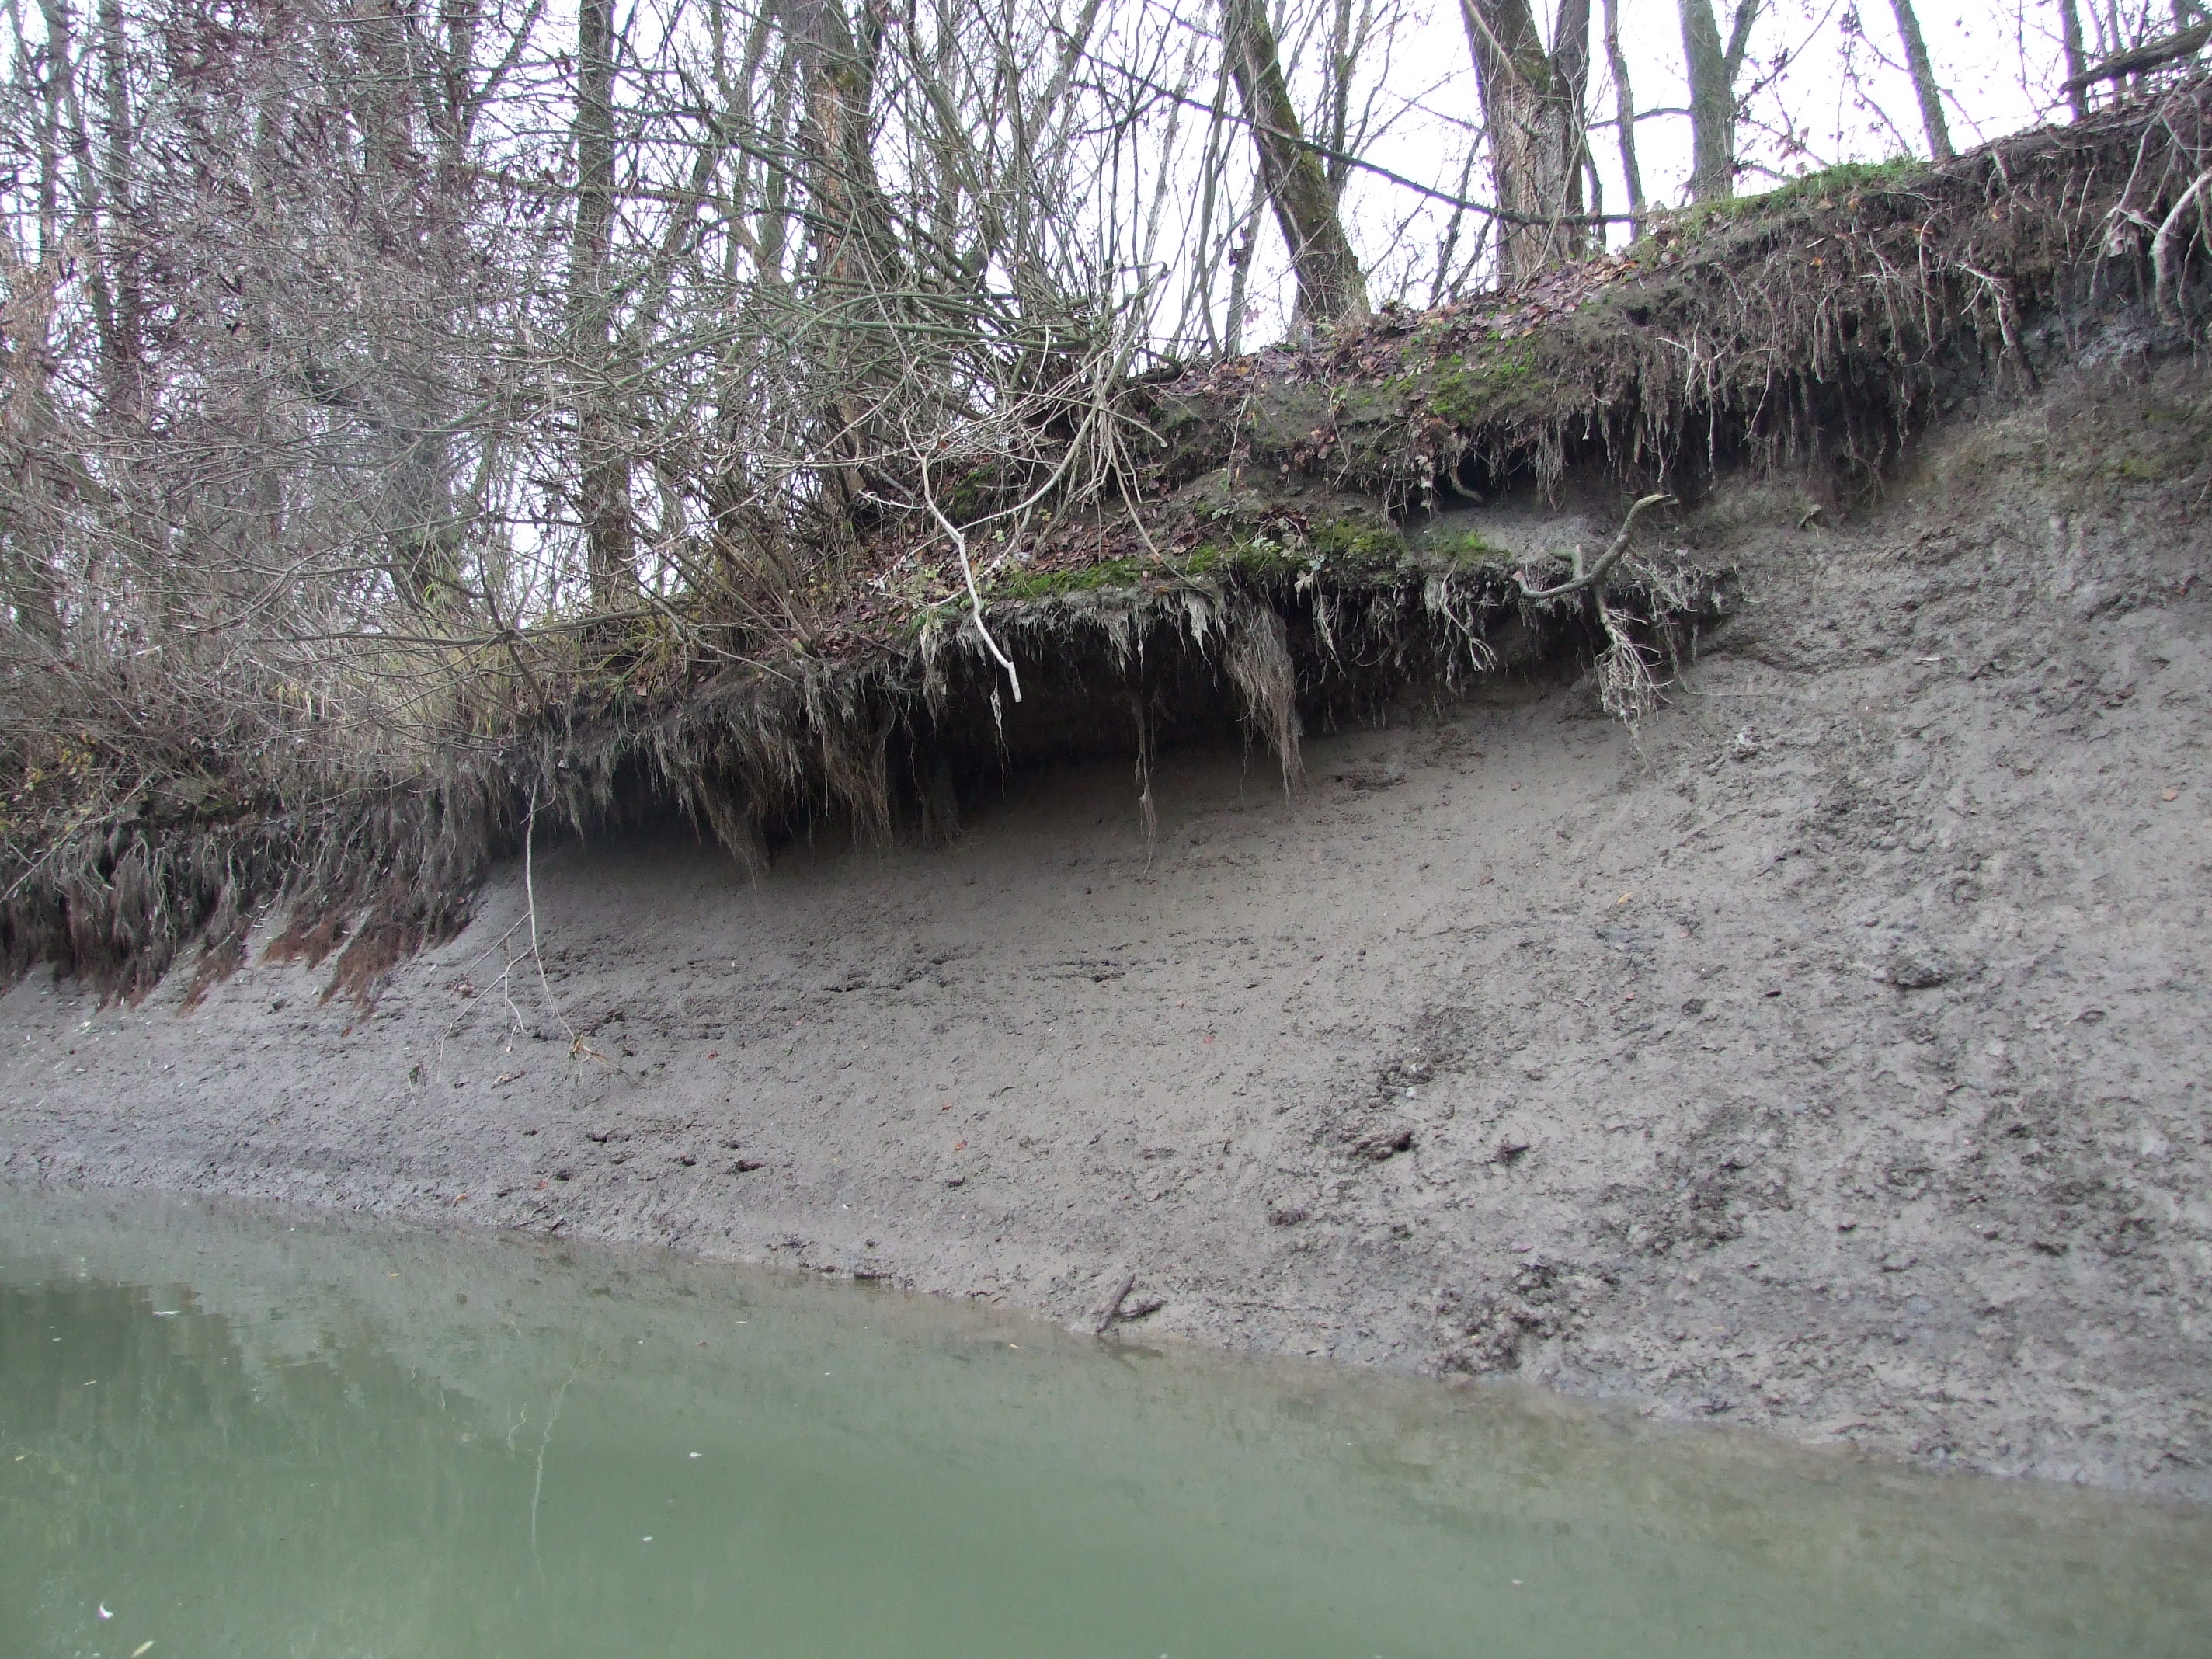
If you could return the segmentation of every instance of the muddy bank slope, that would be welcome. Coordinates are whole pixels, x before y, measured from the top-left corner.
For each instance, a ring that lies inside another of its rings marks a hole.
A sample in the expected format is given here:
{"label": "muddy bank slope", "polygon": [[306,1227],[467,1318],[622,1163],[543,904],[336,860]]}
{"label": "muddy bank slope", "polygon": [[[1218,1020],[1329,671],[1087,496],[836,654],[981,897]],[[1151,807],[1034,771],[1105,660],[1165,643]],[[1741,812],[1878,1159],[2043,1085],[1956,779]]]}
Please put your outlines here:
{"label": "muddy bank slope", "polygon": [[[1638,732],[1598,716],[1588,686],[1513,682],[1446,714],[1310,740],[1304,790],[1286,796],[1271,757],[1194,751],[1155,758],[1151,841],[1127,763],[1012,780],[945,849],[793,848],[757,883],[682,828],[542,853],[532,872],[544,971],[530,957],[524,872],[503,869],[458,941],[401,965],[374,1013],[317,998],[326,975],[256,961],[186,1012],[181,975],[133,1010],[35,975],[0,1003],[0,1176],[252,1195],[802,1265],[1005,1302],[1129,1341],[1155,1334],[1442,1373],[1508,1373],[1653,1409],[1948,1462],[2212,1499],[2212,1133],[2202,1091],[2212,791],[2207,791],[2206,377],[2186,363],[2083,373],[2006,412],[1941,432],[1879,507],[1819,516],[1786,484],[1726,491],[1674,533],[1741,573],[1746,600]],[[1601,533],[1611,501],[1575,515],[1485,508],[1467,526],[1529,549]]]}

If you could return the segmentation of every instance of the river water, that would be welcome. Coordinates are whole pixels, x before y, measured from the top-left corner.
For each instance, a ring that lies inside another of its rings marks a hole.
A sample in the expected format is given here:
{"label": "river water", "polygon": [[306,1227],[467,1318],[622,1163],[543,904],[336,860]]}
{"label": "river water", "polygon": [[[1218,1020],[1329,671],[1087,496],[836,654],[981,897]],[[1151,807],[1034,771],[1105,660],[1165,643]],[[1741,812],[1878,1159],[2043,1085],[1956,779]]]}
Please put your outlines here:
{"label": "river water", "polygon": [[1674,1431],[1524,1394],[1090,1341],[988,1310],[653,1256],[300,1220],[178,1201],[0,1190],[0,1655],[8,1659],[1377,1659],[1752,1656],[2203,1655],[2212,1650],[2212,1516],[2058,1487],[1923,1475],[1736,1435]]}

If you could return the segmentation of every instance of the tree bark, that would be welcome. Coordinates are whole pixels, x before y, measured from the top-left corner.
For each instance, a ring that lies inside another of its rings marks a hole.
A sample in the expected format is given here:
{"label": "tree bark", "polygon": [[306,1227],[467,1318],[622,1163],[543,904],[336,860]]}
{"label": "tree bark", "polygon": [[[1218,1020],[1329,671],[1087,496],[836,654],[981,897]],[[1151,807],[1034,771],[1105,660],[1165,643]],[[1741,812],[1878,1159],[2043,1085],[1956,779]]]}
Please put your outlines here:
{"label": "tree bark", "polygon": [[1358,46],[1364,42],[1370,17],[1364,12],[1355,26],[1352,0],[1336,0],[1322,90],[1323,138],[1329,153],[1324,160],[1324,171],[1332,189],[1340,199],[1351,171],[1350,129],[1351,88],[1358,61]]}
{"label": "tree bark", "polygon": [[46,28],[46,58],[35,88],[41,106],[38,120],[37,264],[24,261],[12,239],[0,244],[0,272],[13,313],[0,344],[0,371],[15,390],[0,404],[0,550],[5,556],[6,599],[13,622],[24,634],[57,653],[63,646],[60,519],[48,474],[57,433],[50,389],[57,355],[52,346],[64,235],[61,193],[65,149],[72,148],[64,117],[75,64],[69,12],[60,0],[45,0],[41,9]]}
{"label": "tree bark", "polygon": [[1235,357],[1242,353],[1243,325],[1246,320],[1250,269],[1258,233],[1264,190],[1257,193],[1245,213],[1230,254],[1231,274],[1227,302],[1227,316],[1222,349],[1225,356]]}
{"label": "tree bark", "polygon": [[803,139],[817,255],[815,274],[821,281],[842,287],[864,286],[877,274],[872,268],[889,250],[869,138],[874,74],[873,57],[856,37],[840,0],[780,0],[777,9],[795,49],[805,88]]}
{"label": "tree bark", "polygon": [[1723,42],[1711,0],[1680,0],[1680,15],[1690,89],[1692,143],[1692,198],[1700,203],[1732,198],[1736,168],[1736,86],[1760,0],[1738,0],[1728,40]]}
{"label": "tree bark", "polygon": [[4,599],[13,622],[22,633],[56,653],[63,647],[62,584],[56,566],[59,539],[47,465],[55,430],[48,391],[54,276],[52,264],[29,270],[16,258],[12,246],[0,244],[0,272],[15,304],[10,338],[0,339],[0,372],[14,386],[14,396],[0,404],[0,557],[4,557]]}
{"label": "tree bark", "polygon": [[102,339],[105,392],[111,408],[126,421],[135,419],[142,390],[140,383],[145,301],[134,219],[134,155],[136,142],[121,0],[100,0],[99,9],[103,104],[103,175],[101,189],[106,211],[100,258],[111,272],[113,312]]}
{"label": "tree bark", "polygon": [[1628,64],[1619,35],[1619,0],[1604,0],[1604,36],[1608,64],[1614,87],[1617,140],[1629,201],[1632,235],[1639,239],[1644,233],[1646,201],[1640,169],[1635,128],[1636,115]]}
{"label": "tree bark", "polygon": [[1224,47],[1254,138],[1263,185],[1290,254],[1297,290],[1297,319],[1312,325],[1364,319],[1370,309],[1364,276],[1343,228],[1336,198],[1320,158],[1306,142],[1288,90],[1265,0],[1224,0]]}
{"label": "tree bark", "polygon": [[2081,80],[2086,66],[2081,25],[2076,0],[2057,0],[2066,80],[2065,84],[2073,118],[2077,121],[2086,118],[2088,112],[2087,85]]}
{"label": "tree bark", "polygon": [[614,208],[613,58],[613,0],[580,0],[576,88],[572,136],[575,154],[576,198],[568,276],[568,366],[576,422],[579,514],[585,538],[588,577],[595,605],[610,609],[627,601],[636,580],[629,459],[610,394],[614,343],[611,260]]}
{"label": "tree bark", "polygon": [[[817,295],[815,310],[845,319],[887,304],[899,281],[896,244],[874,167],[872,126],[876,63],[875,36],[856,34],[842,0],[776,0],[776,12],[793,48],[803,89],[800,133],[811,249],[808,276]],[[869,413],[877,401],[872,391],[897,372],[859,330],[831,322],[822,329],[815,362],[829,459],[821,475],[843,523],[858,526],[869,517],[867,469],[883,464],[899,440]]]}
{"label": "tree bark", "polygon": [[1939,88],[1917,16],[1911,0],[1892,0],[1892,4],[1913,84],[1931,155],[1939,161],[1951,159],[1955,154],[1948,131]]}
{"label": "tree bark", "polygon": [[1582,171],[1586,149],[1584,101],[1588,70],[1590,14],[1589,0],[1561,0],[1553,42],[1547,52],[1528,0],[1462,0],[1462,12],[1482,99],[1498,205],[1502,210],[1498,241],[1500,284],[1511,285],[1558,263],[1581,257],[1589,241],[1583,217]]}

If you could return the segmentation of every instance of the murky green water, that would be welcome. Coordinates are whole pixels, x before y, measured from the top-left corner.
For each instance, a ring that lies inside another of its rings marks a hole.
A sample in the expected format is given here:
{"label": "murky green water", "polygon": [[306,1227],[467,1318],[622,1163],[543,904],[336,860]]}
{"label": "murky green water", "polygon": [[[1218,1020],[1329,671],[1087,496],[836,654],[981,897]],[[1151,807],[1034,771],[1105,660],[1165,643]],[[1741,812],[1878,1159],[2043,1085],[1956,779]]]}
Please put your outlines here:
{"label": "murky green water", "polygon": [[1729,1437],[1651,1434],[1565,1407],[1335,1371],[1097,1347],[1021,1321],[866,1291],[617,1255],[281,1222],[176,1203],[0,1192],[0,1656],[173,1659],[689,1656],[1413,1659],[1418,1656],[2192,1655],[2212,1652],[2212,1518],[2063,1490],[1905,1476]]}

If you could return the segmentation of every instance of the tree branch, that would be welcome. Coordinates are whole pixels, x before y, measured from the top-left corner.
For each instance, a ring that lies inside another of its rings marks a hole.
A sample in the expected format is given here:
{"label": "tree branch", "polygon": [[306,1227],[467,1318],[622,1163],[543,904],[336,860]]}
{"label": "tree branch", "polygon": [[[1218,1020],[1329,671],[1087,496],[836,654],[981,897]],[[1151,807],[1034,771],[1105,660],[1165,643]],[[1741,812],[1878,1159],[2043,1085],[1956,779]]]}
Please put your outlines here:
{"label": "tree branch", "polygon": [[1534,589],[1516,572],[1516,578],[1524,600],[1539,604],[1553,601],[1599,586],[1628,550],[1636,521],[1644,512],[1655,507],[1674,504],[1676,498],[1666,492],[1656,492],[1643,496],[1632,505],[1613,544],[1594,566],[1586,571],[1580,569],[1579,550],[1575,556],[1576,574],[1565,583],[1547,589]]}

